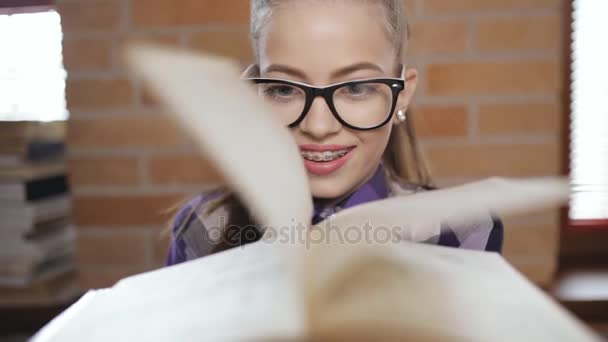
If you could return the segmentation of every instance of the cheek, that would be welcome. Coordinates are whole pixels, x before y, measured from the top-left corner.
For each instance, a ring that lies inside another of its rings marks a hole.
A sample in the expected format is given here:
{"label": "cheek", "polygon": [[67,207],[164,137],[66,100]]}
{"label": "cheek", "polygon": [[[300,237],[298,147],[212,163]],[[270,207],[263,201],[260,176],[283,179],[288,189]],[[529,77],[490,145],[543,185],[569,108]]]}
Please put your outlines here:
{"label": "cheek", "polygon": [[392,129],[392,125],[388,124],[380,129],[366,132],[367,131],[358,132],[357,134],[358,138],[361,143],[361,148],[365,158],[369,158],[374,161],[379,159],[384,152],[388,143]]}

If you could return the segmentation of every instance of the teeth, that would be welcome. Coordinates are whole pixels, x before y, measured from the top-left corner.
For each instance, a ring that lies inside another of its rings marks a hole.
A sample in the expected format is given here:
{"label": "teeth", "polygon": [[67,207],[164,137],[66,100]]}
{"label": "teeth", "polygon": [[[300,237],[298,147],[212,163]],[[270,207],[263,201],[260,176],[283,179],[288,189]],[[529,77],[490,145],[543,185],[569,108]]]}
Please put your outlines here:
{"label": "teeth", "polygon": [[331,161],[339,158],[347,154],[350,150],[346,149],[345,150],[333,151],[316,152],[310,151],[301,151],[301,154],[305,159],[318,162],[323,161]]}

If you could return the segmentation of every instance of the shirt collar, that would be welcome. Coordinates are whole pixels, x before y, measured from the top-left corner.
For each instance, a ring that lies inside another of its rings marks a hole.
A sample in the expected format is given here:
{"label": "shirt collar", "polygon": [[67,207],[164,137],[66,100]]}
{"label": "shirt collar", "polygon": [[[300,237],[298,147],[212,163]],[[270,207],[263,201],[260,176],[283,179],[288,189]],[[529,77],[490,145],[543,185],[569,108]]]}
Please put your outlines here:
{"label": "shirt collar", "polygon": [[380,164],[372,177],[354,192],[342,199],[329,205],[316,200],[314,202],[314,211],[312,221],[315,224],[325,219],[338,211],[352,207],[361,204],[381,199],[387,198],[389,194],[389,191],[383,166]]}

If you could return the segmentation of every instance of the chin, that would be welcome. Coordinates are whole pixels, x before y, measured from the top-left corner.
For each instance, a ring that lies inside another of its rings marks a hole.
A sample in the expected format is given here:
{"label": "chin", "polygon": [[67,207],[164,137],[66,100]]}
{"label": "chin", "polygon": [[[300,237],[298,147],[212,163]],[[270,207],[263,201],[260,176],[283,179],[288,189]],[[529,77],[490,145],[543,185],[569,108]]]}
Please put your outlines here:
{"label": "chin", "polygon": [[328,199],[337,198],[342,196],[347,193],[350,188],[347,184],[342,184],[342,182],[336,182],[335,180],[327,179],[322,180],[318,179],[309,178],[310,184],[310,188],[312,196],[316,198]]}

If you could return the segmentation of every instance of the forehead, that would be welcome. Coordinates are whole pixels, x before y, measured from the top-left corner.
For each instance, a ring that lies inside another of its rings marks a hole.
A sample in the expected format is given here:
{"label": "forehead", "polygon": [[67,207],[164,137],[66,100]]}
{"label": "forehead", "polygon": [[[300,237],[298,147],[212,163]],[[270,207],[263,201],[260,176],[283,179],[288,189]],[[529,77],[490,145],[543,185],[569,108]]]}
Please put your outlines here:
{"label": "forehead", "polygon": [[381,6],[366,2],[342,1],[321,2],[315,1],[292,1],[286,5],[279,7],[274,13],[266,27],[259,46],[260,66],[263,71],[269,64],[280,64],[295,67],[303,71],[312,78],[321,78],[334,70],[350,65],[363,62],[370,62],[378,65],[387,72],[393,68],[395,55],[392,43],[388,36]]}

